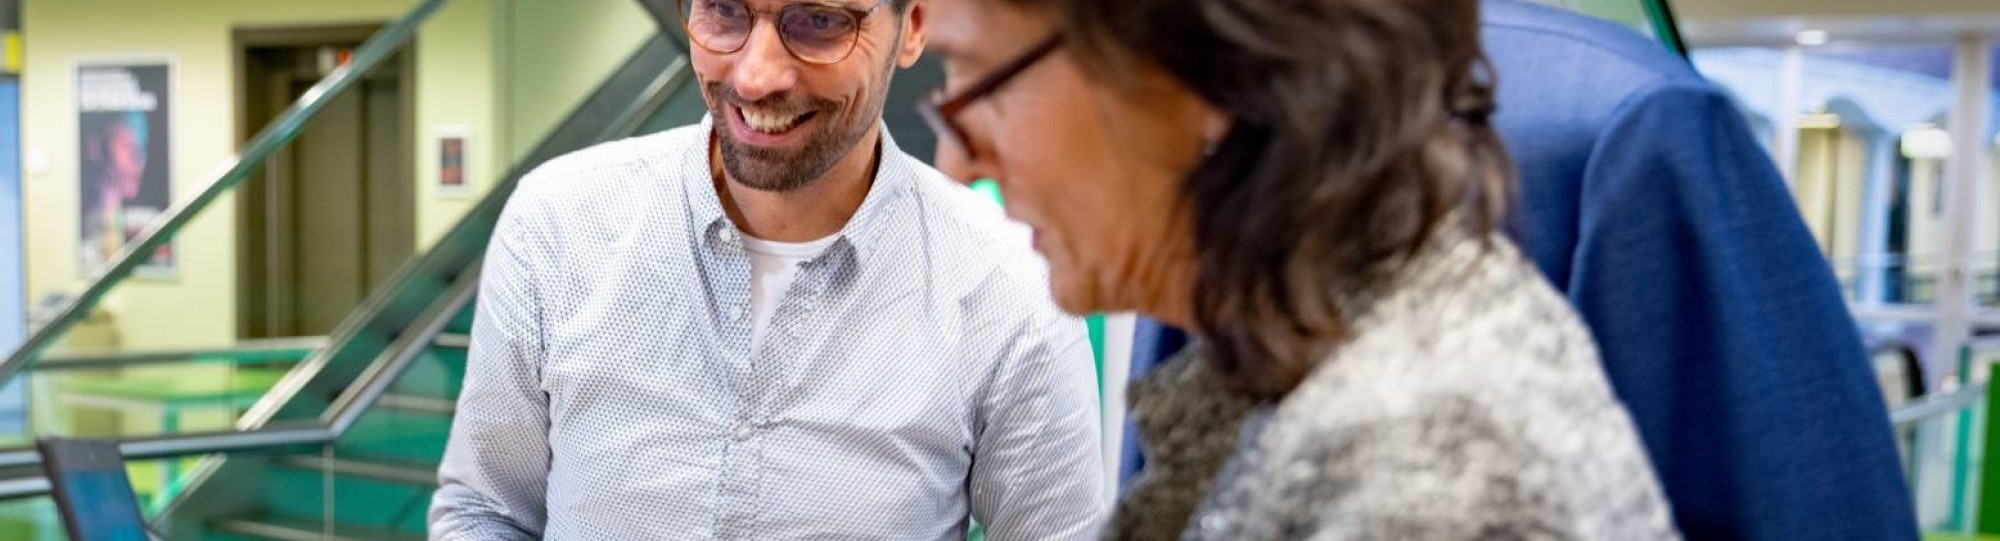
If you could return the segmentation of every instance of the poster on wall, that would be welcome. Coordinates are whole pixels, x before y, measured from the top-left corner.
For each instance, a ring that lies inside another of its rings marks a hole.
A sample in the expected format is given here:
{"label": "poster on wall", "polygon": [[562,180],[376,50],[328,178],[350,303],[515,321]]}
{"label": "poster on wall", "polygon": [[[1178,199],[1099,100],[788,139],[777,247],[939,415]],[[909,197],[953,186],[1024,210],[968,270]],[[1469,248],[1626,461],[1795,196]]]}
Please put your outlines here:
{"label": "poster on wall", "polygon": [[[171,63],[164,60],[110,62],[79,62],[76,69],[76,99],[78,116],[80,197],[79,272],[89,277],[114,260],[118,253],[154,220],[164,216],[171,200],[170,173],[170,123]],[[144,277],[172,277],[175,257],[171,245],[161,247],[134,274]]]}
{"label": "poster on wall", "polygon": [[459,197],[469,195],[471,190],[467,158],[471,128],[460,125],[441,125],[433,129],[438,159],[436,171],[438,194],[447,197]]}

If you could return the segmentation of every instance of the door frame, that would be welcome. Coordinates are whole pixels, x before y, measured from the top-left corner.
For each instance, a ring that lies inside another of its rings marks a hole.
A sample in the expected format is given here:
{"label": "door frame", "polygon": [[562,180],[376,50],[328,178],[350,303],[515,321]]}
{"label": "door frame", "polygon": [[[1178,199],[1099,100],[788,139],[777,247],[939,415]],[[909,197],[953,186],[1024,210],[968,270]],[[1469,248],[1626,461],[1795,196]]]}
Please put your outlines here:
{"label": "door frame", "polygon": [[[234,139],[239,149],[264,128],[268,119],[252,119],[249,101],[254,93],[250,91],[248,50],[255,48],[291,47],[361,44],[385,27],[386,22],[312,25],[248,26],[232,28],[233,101]],[[416,54],[418,43],[413,40],[394,53],[404,60],[397,63],[398,97],[397,132],[404,143],[395,152],[401,166],[397,168],[393,180],[406,196],[411,210],[410,216],[399,217],[408,223],[407,232],[415,239],[416,208],[420,203],[415,183],[416,117]],[[239,337],[249,336],[252,329],[260,329],[266,323],[258,320],[268,317],[263,307],[252,309],[253,288],[264,281],[250,276],[251,271],[260,267],[256,256],[265,253],[252,250],[247,243],[261,236],[252,230],[259,224],[253,213],[259,204],[239,195],[236,202],[235,237],[237,328],[235,334]],[[288,145],[275,158],[280,159],[290,151]]]}

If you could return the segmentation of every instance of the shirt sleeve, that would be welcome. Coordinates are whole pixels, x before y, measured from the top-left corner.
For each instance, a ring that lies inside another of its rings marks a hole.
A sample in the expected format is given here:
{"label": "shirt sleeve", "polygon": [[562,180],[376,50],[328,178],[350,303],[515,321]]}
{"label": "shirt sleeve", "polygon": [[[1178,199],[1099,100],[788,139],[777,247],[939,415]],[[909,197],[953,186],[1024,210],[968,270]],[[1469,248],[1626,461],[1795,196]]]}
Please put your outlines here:
{"label": "shirt sleeve", "polygon": [[974,518],[984,525],[988,539],[995,541],[1093,539],[1109,507],[1100,444],[1096,376],[1084,322],[1058,313],[1049,305],[1024,334],[1007,346],[980,406],[980,420],[970,477],[970,501]]}
{"label": "shirt sleeve", "polygon": [[547,396],[539,384],[544,350],[541,337],[540,298],[530,255],[523,252],[524,225],[511,207],[494,234],[483,266],[465,378],[430,515],[430,540],[539,540],[546,521],[545,491],[549,462]]}
{"label": "shirt sleeve", "polygon": [[1607,373],[1630,408],[1683,529],[1693,537],[1719,536],[1763,540],[1852,535],[1873,539],[1915,540],[1916,528],[1885,409],[1852,318],[1827,263],[1804,224],[1782,180],[1728,98],[1708,84],[1674,80],[1634,94],[1609,118],[1586,169],[1568,294],[1602,346]]}

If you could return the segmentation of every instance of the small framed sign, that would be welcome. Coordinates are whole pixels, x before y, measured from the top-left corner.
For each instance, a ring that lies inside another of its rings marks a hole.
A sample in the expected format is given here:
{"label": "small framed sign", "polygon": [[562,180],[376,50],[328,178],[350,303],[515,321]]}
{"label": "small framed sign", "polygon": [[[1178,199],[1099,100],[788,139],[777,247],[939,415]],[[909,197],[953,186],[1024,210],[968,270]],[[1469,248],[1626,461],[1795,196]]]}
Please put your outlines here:
{"label": "small framed sign", "polygon": [[443,125],[433,128],[433,137],[435,152],[435,173],[437,194],[446,197],[461,197],[471,195],[472,191],[473,172],[471,169],[470,148],[472,140],[472,131],[469,127],[460,125]]}

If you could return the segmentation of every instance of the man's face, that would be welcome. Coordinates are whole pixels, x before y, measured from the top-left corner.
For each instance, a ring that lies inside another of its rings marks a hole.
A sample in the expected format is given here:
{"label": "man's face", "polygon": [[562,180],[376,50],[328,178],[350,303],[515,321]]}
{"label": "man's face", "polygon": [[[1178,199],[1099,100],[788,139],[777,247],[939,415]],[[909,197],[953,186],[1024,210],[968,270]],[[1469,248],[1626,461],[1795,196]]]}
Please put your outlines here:
{"label": "man's face", "polygon": [[[891,5],[884,5],[861,18],[852,51],[836,63],[809,63],[793,55],[782,40],[774,16],[791,2],[767,0],[684,0],[688,2],[728,2],[748,9],[756,19],[742,48],[730,53],[717,53],[691,42],[691,58],[712,116],[725,172],[736,182],[759,190],[786,191],[802,188],[823,176],[878,127],[893,68],[911,66],[921,54],[923,44],[921,4],[900,13]],[[872,0],[826,0],[826,4],[864,10],[875,4]]]}

